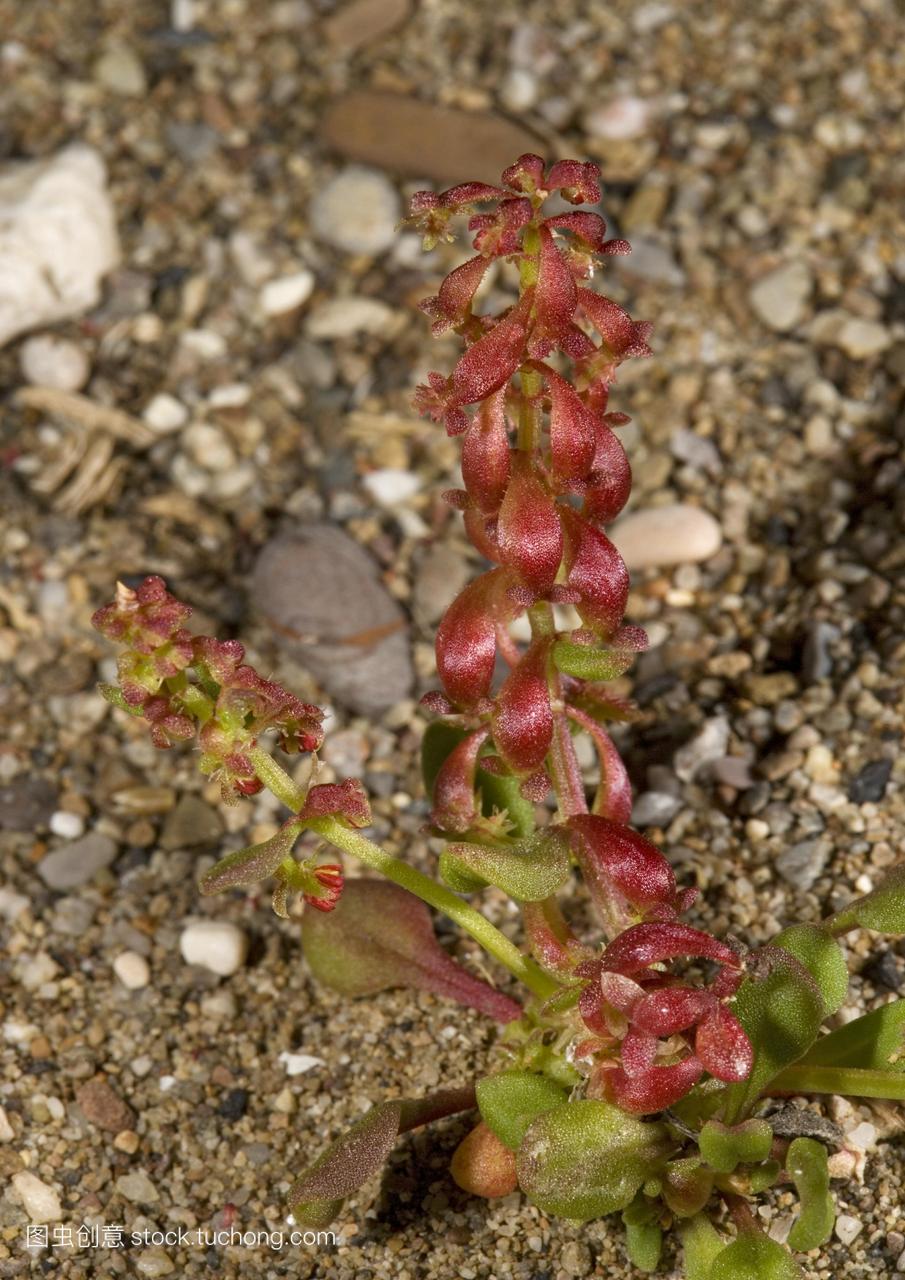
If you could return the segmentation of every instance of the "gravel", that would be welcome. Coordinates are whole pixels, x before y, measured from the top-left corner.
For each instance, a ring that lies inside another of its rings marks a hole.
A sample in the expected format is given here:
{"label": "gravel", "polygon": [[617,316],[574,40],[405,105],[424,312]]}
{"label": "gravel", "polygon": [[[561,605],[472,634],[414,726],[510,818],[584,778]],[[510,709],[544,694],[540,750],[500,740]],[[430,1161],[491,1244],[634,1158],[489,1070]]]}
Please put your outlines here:
{"label": "gravel", "polygon": [[340,172],[318,191],[311,203],[310,214],[314,234],[325,243],[346,252],[373,255],[383,252],[394,244],[401,211],[398,194],[384,174],[376,170],[354,165]]}
{"label": "gravel", "polygon": [[71,889],[87,883],[99,872],[110,866],[117,854],[117,845],[113,839],[99,832],[92,832],[82,838],[60,847],[45,855],[38,864],[38,873],[49,888],[57,890]]}
{"label": "gravel", "polygon": [[179,939],[179,949],[186,963],[200,966],[220,976],[229,976],[237,972],[245,962],[248,950],[248,938],[241,929],[228,921],[195,921],[184,928]]}

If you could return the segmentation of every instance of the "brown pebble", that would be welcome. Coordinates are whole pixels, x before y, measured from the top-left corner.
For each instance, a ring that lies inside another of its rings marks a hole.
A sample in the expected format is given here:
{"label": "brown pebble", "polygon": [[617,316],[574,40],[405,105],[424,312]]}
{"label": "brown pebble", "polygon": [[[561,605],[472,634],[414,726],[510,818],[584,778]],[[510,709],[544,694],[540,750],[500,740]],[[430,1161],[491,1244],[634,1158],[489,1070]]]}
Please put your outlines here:
{"label": "brown pebble", "polygon": [[411,0],[352,0],[324,20],[323,29],[329,44],[339,51],[349,53],[375,42],[402,24],[411,14]]}
{"label": "brown pebble", "polygon": [[125,1129],[116,1134],[113,1144],[116,1149],[127,1154],[133,1154],[138,1150],[139,1144],[139,1135],[133,1130],[129,1129]]}
{"label": "brown pebble", "polygon": [[76,1091],[76,1101],[88,1121],[99,1128],[116,1133],[133,1128],[135,1114],[130,1106],[124,1102],[105,1080],[96,1078],[85,1082]]}
{"label": "brown pebble", "polygon": [[51,1045],[45,1036],[41,1035],[32,1039],[29,1043],[29,1050],[30,1056],[34,1059],[45,1060],[50,1058],[52,1053]]}

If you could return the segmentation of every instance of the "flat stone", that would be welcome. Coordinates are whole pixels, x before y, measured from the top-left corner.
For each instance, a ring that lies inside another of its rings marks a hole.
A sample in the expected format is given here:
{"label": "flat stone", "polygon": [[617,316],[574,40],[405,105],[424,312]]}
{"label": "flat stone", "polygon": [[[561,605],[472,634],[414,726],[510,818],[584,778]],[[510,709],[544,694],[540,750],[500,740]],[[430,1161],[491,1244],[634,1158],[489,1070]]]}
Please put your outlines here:
{"label": "flat stone", "polygon": [[194,921],[187,925],[181,934],[179,942],[181,954],[187,963],[201,966],[221,976],[229,976],[238,971],[244,963],[248,949],[248,939],[242,930],[230,921]]}
{"label": "flat stone", "polygon": [[57,890],[69,889],[87,883],[100,871],[111,865],[117,854],[117,845],[110,837],[98,832],[91,832],[80,839],[71,842],[47,854],[38,864],[38,873],[49,888]]}
{"label": "flat stone", "polygon": [[17,334],[83,313],[99,302],[101,280],[118,263],[120,254],[113,207],[106,185],[106,170],[100,154],[90,147],[74,144],[46,160],[9,164],[0,171],[0,347]]}
{"label": "flat stone", "polygon": [[318,340],[348,338],[360,333],[373,334],[383,334],[395,319],[395,314],[390,307],[376,299],[355,296],[326,300],[312,310],[306,321],[305,330],[309,337]]}
{"label": "flat stone", "polygon": [[329,44],[339,51],[349,53],[374,43],[404,23],[412,12],[412,0],[352,0],[323,21],[323,30]]}
{"label": "flat stone", "polygon": [[263,313],[269,316],[285,314],[302,306],[311,295],[315,286],[315,275],[306,267],[297,272],[268,281],[260,291],[260,303]]}
{"label": "flat stone", "polygon": [[883,799],[892,770],[892,759],[878,759],[865,765],[851,781],[848,790],[849,799],[855,804],[877,803]]}
{"label": "flat stone", "polygon": [[76,1089],[75,1100],[87,1120],[98,1128],[115,1133],[132,1128],[135,1122],[135,1114],[131,1107],[122,1099],[105,1080],[93,1079],[84,1082]]}
{"label": "flat stone", "polygon": [[885,326],[877,322],[856,317],[851,317],[844,322],[837,335],[836,344],[853,359],[866,359],[884,352],[893,343],[893,335]]}
{"label": "flat stone", "polygon": [[90,363],[83,349],[73,342],[50,334],[40,334],[29,338],[23,343],[20,352],[20,367],[26,380],[30,385],[66,391],[78,391],[86,384],[90,373]]}
{"label": "flat stone", "polygon": [[382,91],[355,90],[334,100],[327,108],[321,126],[324,140],[346,157],[387,170],[450,184],[474,179],[498,184],[501,172],[527,150],[545,155],[546,145],[526,129],[500,117],[439,106],[415,98]]}
{"label": "flat stone", "polygon": [[156,1203],[160,1198],[158,1190],[147,1174],[143,1170],[139,1169],[116,1178],[115,1190],[126,1199],[134,1203]]}
{"label": "flat stone", "polygon": [[633,512],[617,522],[608,533],[630,570],[700,562],[711,558],[722,545],[722,530],[713,516],[700,508],[684,504],[672,504]]}
{"label": "flat stone", "polygon": [[307,525],[298,534],[279,536],[263,549],[253,572],[252,600],[256,609],[269,621],[281,643],[288,646],[334,699],[359,715],[379,714],[409,694],[414,680],[405,616],[378,578],[377,567],[363,548],[341,530],[331,525]]}
{"label": "flat stone", "polygon": [[678,797],[664,792],[648,791],[638,796],[633,805],[631,819],[632,825],[638,828],[650,826],[663,826],[670,822],[682,807],[682,800]]}
{"label": "flat stone", "polygon": [[776,860],[777,871],[790,884],[803,892],[811,888],[826,865],[830,852],[829,842],[819,838],[799,842],[780,853]]}
{"label": "flat stone", "polygon": [[728,719],[724,716],[717,716],[707,720],[693,738],[676,751],[673,761],[673,766],[678,777],[685,782],[691,781],[708,766],[725,757],[729,743],[730,727]]}
{"label": "flat stone", "polygon": [[23,1208],[33,1223],[47,1223],[59,1221],[62,1217],[62,1207],[59,1195],[55,1190],[29,1171],[22,1171],[13,1175],[11,1182],[22,1203]]}
{"label": "flat stone", "polygon": [[206,801],[195,795],[183,795],[175,807],[166,817],[160,839],[161,847],[165,850],[196,847],[216,843],[223,833],[223,824],[219,815]]}
{"label": "flat stone", "polygon": [[401,210],[399,198],[395,188],[381,172],[353,164],[333,177],[313,197],[309,210],[313,232],[318,239],[346,252],[373,255],[380,253],[395,243]]}
{"label": "flat stone", "polygon": [[763,276],[751,286],[748,297],[752,308],[760,321],[775,332],[787,332],[797,326],[804,317],[808,301],[813,289],[813,276],[807,264],[801,261],[791,261],[780,266]]}

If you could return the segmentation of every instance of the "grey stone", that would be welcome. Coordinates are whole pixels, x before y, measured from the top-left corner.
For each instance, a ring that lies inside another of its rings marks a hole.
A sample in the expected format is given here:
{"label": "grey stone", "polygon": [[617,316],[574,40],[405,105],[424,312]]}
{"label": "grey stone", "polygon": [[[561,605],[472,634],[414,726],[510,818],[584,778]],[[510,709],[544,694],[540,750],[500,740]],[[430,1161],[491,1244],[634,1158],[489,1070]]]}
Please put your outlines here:
{"label": "grey stone", "polygon": [[376,566],[362,547],[341,530],[329,525],[307,525],[298,534],[279,536],[263,549],[254,570],[252,585],[253,605],[267,618],[278,638],[305,665],[333,698],[359,715],[379,714],[410,693],[414,679],[406,622],[401,610],[378,579]]}
{"label": "grey stone", "polygon": [[215,843],[223,833],[223,825],[219,815],[213,808],[198,796],[184,795],[173,810],[166,817],[160,840],[161,847],[166,850],[195,847]]}
{"label": "grey stone", "polygon": [[749,301],[753,310],[762,323],[776,332],[786,332],[796,327],[804,317],[807,302],[813,289],[813,278],[810,270],[804,262],[793,261],[784,264],[757,280],[749,291]]}
{"label": "grey stone", "polygon": [[892,759],[877,759],[865,765],[851,781],[848,790],[849,799],[855,804],[876,803],[883,799],[892,769]]}
{"label": "grey stone", "polygon": [[800,842],[783,851],[776,860],[777,871],[790,884],[803,892],[811,888],[825,867],[830,851],[830,845],[825,839],[815,838]]}
{"label": "grey stone", "polygon": [[681,798],[660,791],[648,791],[641,794],[634,803],[631,818],[632,825],[639,828],[650,826],[663,826],[671,821],[682,807]]}
{"label": "grey stone", "polygon": [[839,637],[839,629],[826,621],[816,620],[809,624],[804,642],[802,656],[802,677],[805,684],[813,684],[832,675],[833,669],[833,659],[828,647]]}
{"label": "grey stone", "polygon": [[429,626],[437,622],[445,610],[467,581],[470,575],[468,563],[461,551],[442,541],[431,546],[422,557],[416,569],[413,597],[413,607],[416,621],[423,626]]}
{"label": "grey stone", "polygon": [[57,803],[57,792],[50,782],[40,777],[18,779],[0,788],[0,830],[31,831],[40,827],[46,827]]}
{"label": "grey stone", "polygon": [[73,888],[88,882],[100,871],[111,865],[117,855],[117,845],[110,837],[98,832],[92,832],[79,839],[66,844],[45,855],[38,865],[38,873],[48,887],[58,890]]}
{"label": "grey stone", "polygon": [[691,781],[707,766],[726,756],[729,740],[730,728],[728,719],[723,715],[707,720],[697,734],[675,753],[673,763],[677,776],[685,782]]}
{"label": "grey stone", "polygon": [[313,198],[310,207],[312,228],[317,238],[346,252],[373,255],[384,251],[393,244],[400,215],[400,201],[394,186],[381,172],[353,164],[332,178]]}

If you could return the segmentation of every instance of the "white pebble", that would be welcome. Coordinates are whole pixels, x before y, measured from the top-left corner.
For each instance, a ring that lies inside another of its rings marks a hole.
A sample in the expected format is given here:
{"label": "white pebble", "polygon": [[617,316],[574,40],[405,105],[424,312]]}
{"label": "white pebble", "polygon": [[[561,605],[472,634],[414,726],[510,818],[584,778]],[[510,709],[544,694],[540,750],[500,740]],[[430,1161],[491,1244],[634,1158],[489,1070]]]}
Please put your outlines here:
{"label": "white pebble", "polygon": [[837,1217],[835,1224],[835,1233],[838,1239],[845,1245],[850,1245],[863,1229],[863,1222],[847,1214],[842,1214]]}
{"label": "white pebble", "polygon": [[600,107],[592,109],[584,118],[584,126],[592,136],[612,140],[622,140],[636,138],[646,132],[649,118],[649,107],[646,101],[634,95],[623,95]]}
{"label": "white pebble", "polygon": [[294,1076],[305,1073],[317,1066],[324,1065],[324,1061],[320,1058],[302,1053],[293,1053],[285,1051],[279,1054],[279,1061],[284,1064],[287,1075]]}
{"label": "white pebble", "polygon": [[136,951],[128,950],[116,956],[113,962],[113,971],[121,983],[129,990],[138,990],[147,986],[150,981],[150,968],[146,959]]}
{"label": "white pebble", "polygon": [[184,405],[172,395],[163,392],[155,395],[147,405],[142,415],[145,423],[155,431],[161,434],[166,434],[176,430],[183,426],[188,418],[188,411]]}
{"label": "white pebble", "polygon": [[264,314],[269,316],[280,315],[294,310],[303,305],[312,294],[315,284],[315,277],[310,270],[304,269],[295,273],[269,281],[262,288],[260,294],[260,305]]}
{"label": "white pebble", "polygon": [[398,193],[383,173],[353,164],[333,178],[313,198],[310,208],[312,228],[316,237],[344,251],[372,255],[382,252],[393,244],[400,212]]}
{"label": "white pebble", "polygon": [[244,963],[248,949],[248,938],[236,925],[225,921],[196,921],[186,926],[180,937],[180,952],[187,963],[199,965],[221,976],[228,976],[238,971]]}
{"label": "white pebble", "polygon": [[6,1112],[4,1108],[0,1106],[0,1142],[5,1143],[14,1141],[15,1137],[15,1132],[10,1123]]}
{"label": "white pebble", "polygon": [[617,523],[608,533],[630,570],[706,561],[718,551],[722,542],[722,530],[714,517],[700,508],[683,504],[673,504],[633,512]]}
{"label": "white pebble", "polygon": [[228,471],[236,465],[236,453],[222,431],[212,424],[198,422],[191,425],[186,431],[183,437],[189,453],[193,460],[207,471],[218,472]]}
{"label": "white pebble", "polygon": [[50,830],[56,835],[66,839],[74,839],[80,837],[84,832],[85,828],[84,821],[80,815],[62,810],[53,813],[49,821]]}
{"label": "white pebble", "polygon": [[59,967],[50,955],[42,952],[35,955],[23,954],[16,960],[15,971],[16,977],[23,988],[28,991],[36,991],[53,980],[60,971]]}
{"label": "white pebble", "polygon": [[349,337],[359,333],[379,334],[384,332],[394,319],[394,313],[386,304],[369,297],[331,298],[315,308],[308,318],[305,326],[308,336],[315,339],[333,339]]}
{"label": "white pebble", "polygon": [[893,335],[886,327],[878,322],[852,317],[844,323],[838,334],[837,343],[852,359],[864,359],[880,354],[892,344]]}
{"label": "white pebble", "polygon": [[180,345],[183,350],[201,360],[215,360],[224,357],[227,353],[227,343],[221,334],[209,329],[191,329],[184,332],[180,338]]}
{"label": "white pebble", "polygon": [[208,402],[212,408],[235,408],[242,407],[248,403],[251,398],[252,390],[249,385],[242,383],[231,383],[212,389],[208,398]]}
{"label": "white pebble", "polygon": [[13,1176],[12,1184],[20,1198],[24,1209],[33,1223],[47,1223],[61,1220],[62,1214],[62,1206],[57,1192],[30,1172],[22,1171]]}
{"label": "white pebble", "polygon": [[385,507],[393,507],[406,501],[417,493],[421,487],[421,479],[411,471],[393,468],[385,468],[373,471],[364,476],[362,483],[376,502]]}
{"label": "white pebble", "polygon": [[847,1145],[856,1148],[861,1151],[868,1151],[873,1149],[876,1144],[878,1133],[877,1128],[869,1122],[860,1123],[852,1129],[846,1132],[845,1136]]}
{"label": "white pebble", "polygon": [[32,385],[66,391],[78,391],[87,382],[90,371],[89,361],[83,350],[72,341],[47,334],[40,334],[27,339],[23,344],[20,353],[20,366],[26,381]]}

